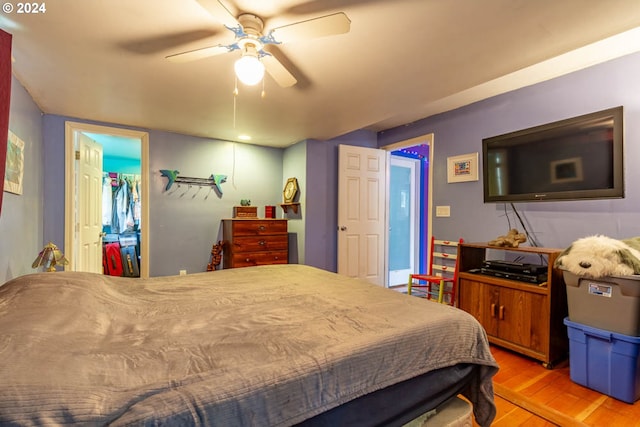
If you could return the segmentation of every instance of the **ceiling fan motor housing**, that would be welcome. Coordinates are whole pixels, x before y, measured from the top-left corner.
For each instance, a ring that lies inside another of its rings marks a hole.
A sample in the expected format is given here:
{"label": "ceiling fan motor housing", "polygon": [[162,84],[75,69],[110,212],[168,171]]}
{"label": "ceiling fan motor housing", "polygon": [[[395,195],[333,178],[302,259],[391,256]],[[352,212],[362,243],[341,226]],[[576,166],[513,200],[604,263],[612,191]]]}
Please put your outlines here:
{"label": "ceiling fan motor housing", "polygon": [[[244,34],[236,42],[243,52],[247,50],[254,50],[251,48],[255,48],[255,51],[259,51],[263,49],[263,44],[260,39],[262,36],[262,31],[264,27],[264,24],[261,18],[253,14],[243,14],[238,17],[238,21],[242,27]],[[246,46],[249,44],[254,46]]]}

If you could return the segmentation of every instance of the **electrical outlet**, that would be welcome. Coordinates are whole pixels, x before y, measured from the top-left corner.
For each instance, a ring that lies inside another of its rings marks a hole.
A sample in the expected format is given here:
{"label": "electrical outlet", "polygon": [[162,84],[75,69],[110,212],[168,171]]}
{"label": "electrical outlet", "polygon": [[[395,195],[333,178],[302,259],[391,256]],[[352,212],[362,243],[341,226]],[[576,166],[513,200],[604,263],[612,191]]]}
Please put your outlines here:
{"label": "electrical outlet", "polygon": [[450,217],[450,206],[436,206],[436,217]]}
{"label": "electrical outlet", "polygon": [[182,276],[187,274],[187,270],[182,269],[182,270],[179,271],[179,275],[181,275]]}

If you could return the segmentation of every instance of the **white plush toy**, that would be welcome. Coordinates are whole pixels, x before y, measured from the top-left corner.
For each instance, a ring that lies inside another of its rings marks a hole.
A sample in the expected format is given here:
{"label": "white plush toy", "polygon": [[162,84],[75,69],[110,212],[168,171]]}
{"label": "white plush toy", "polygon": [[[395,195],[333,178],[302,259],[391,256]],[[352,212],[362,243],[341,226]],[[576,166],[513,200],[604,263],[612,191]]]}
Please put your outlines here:
{"label": "white plush toy", "polygon": [[619,240],[600,235],[596,235],[579,239],[575,241],[559,255],[554,264],[557,267],[568,271],[576,275],[594,278],[609,276],[624,276],[640,274],[640,237]]}

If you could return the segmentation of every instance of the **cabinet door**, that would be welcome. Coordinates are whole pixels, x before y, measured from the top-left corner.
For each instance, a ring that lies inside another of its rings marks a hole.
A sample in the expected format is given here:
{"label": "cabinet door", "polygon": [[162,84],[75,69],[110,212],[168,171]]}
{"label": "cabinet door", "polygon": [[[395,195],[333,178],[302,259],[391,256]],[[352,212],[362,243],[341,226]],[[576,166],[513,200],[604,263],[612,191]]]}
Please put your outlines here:
{"label": "cabinet door", "polygon": [[[496,289],[493,287],[474,280],[460,279],[459,286],[459,308],[473,315],[481,324],[485,329],[488,335],[497,336],[498,330],[498,321],[497,317],[491,310],[493,304],[497,303],[497,297],[495,294]],[[494,299],[496,302],[492,303]]]}
{"label": "cabinet door", "polygon": [[496,312],[498,320],[498,336],[502,339],[528,348],[540,352],[545,352],[548,341],[544,333],[547,328],[549,314],[541,312],[546,310],[545,296],[507,288],[498,288],[499,300]]}

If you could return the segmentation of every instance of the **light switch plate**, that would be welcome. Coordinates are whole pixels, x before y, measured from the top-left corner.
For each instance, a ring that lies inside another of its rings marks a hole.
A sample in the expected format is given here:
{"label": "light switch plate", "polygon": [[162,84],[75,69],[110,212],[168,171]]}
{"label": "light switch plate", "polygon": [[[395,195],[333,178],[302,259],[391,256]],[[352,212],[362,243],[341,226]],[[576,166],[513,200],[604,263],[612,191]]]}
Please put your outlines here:
{"label": "light switch plate", "polygon": [[450,206],[436,206],[436,217],[450,217]]}

